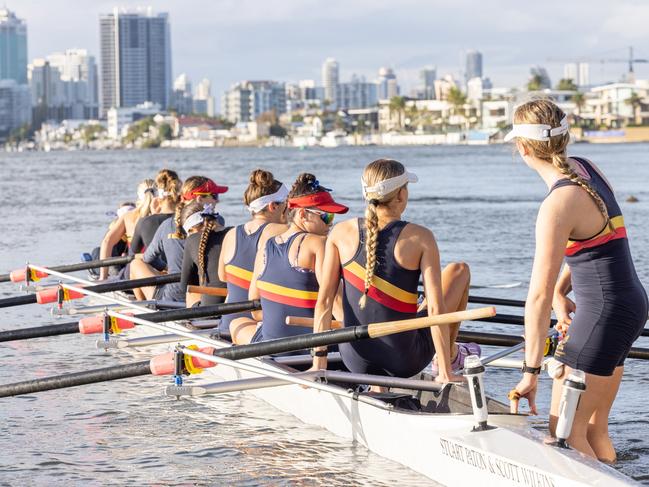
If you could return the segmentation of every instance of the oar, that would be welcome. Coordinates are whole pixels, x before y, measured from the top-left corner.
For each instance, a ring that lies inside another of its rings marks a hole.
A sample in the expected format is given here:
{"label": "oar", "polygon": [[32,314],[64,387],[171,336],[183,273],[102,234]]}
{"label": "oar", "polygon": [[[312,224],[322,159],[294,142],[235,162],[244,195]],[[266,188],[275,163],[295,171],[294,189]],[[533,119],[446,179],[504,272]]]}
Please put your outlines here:
{"label": "oar", "polygon": [[[515,335],[485,333],[469,331],[459,332],[458,340],[465,342],[474,342],[485,345],[502,346],[514,346],[523,342],[524,341],[523,337]],[[628,357],[629,358],[634,359],[649,360],[649,348],[632,347]]]}
{"label": "oar", "polygon": [[[218,348],[212,349],[205,349],[188,353],[184,363],[195,369],[206,367],[208,361],[192,356],[195,353],[204,354],[206,350],[210,350],[210,357],[218,357],[224,359],[237,360],[331,345],[363,339],[379,337],[432,326],[438,326],[495,315],[495,310],[492,306],[484,308],[414,319],[357,326],[338,330],[295,336],[251,344],[221,348],[223,344],[215,340],[188,332],[181,332],[177,329],[160,324],[125,316],[119,313],[109,312],[113,316],[129,318],[158,329],[175,333]],[[9,384],[0,387],[0,397],[4,397],[27,394],[38,392],[151,374],[162,375],[174,370],[174,353],[155,357],[151,360],[87,371]],[[262,368],[258,368],[260,374],[271,373]]]}
{"label": "oar", "polygon": [[221,288],[202,286],[197,286],[189,285],[187,288],[187,292],[190,293],[200,294],[219,297],[226,297],[228,293],[227,292],[227,288]]}
{"label": "oar", "polygon": [[[146,313],[135,315],[135,318],[143,318],[156,323],[169,321],[205,318],[212,318],[228,314],[261,309],[259,300],[230,303],[226,303],[209,306],[196,307]],[[83,320],[35,327],[14,329],[0,332],[0,342],[15,341],[20,340],[79,333],[89,334],[101,332],[101,328],[84,327]]]}
{"label": "oar", "polygon": [[[74,264],[62,265],[50,267],[50,270],[66,273],[84,270],[93,269],[115,265],[123,265],[127,264],[133,260],[135,256],[124,256],[120,257],[113,257],[99,260],[95,260]],[[0,275],[0,282],[21,282],[25,280],[27,266],[24,268],[15,270],[8,274],[4,274]],[[46,277],[37,273],[35,277]]]}
{"label": "oar", "polygon": [[480,296],[469,296],[468,301],[475,304],[489,304],[498,306],[521,307],[525,307],[525,301],[508,299],[486,297]]}
{"label": "oar", "polygon": [[[98,293],[127,290],[142,287],[180,282],[180,273],[175,273],[151,277],[131,280],[110,282],[87,287],[86,289]],[[4,308],[41,302],[43,303],[56,301],[57,287],[49,289],[32,294],[0,299],[0,308]],[[69,298],[75,297],[79,298],[78,293],[68,293]]]}

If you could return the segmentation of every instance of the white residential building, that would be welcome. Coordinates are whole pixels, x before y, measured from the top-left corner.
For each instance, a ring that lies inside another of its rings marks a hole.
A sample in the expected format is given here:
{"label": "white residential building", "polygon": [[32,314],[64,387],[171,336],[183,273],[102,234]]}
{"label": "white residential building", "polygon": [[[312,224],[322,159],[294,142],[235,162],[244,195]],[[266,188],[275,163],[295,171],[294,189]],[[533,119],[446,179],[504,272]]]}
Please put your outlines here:
{"label": "white residential building", "polygon": [[109,137],[115,139],[120,139],[130,124],[148,116],[154,116],[162,111],[160,105],[150,102],[146,102],[134,107],[118,108],[113,107],[107,111],[107,124]]}

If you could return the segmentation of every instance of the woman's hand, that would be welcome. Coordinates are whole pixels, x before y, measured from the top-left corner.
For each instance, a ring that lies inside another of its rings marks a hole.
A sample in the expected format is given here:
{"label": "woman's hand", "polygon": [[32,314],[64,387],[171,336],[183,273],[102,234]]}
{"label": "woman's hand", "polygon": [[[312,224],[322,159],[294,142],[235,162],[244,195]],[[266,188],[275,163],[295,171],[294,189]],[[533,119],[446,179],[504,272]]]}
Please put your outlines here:
{"label": "woman's hand", "polygon": [[530,409],[530,413],[533,415],[537,415],[537,411],[535,401],[538,383],[538,375],[526,373],[514,389],[509,393],[510,405],[510,411],[515,414],[518,413],[519,407],[519,400],[523,398],[527,399]]}
{"label": "woman's hand", "polygon": [[574,302],[563,294],[554,294],[552,305],[557,321],[556,329],[562,334],[566,333],[570,324],[571,324],[572,318],[571,314],[576,311],[576,306]]}
{"label": "woman's hand", "polygon": [[439,374],[435,379],[434,378],[435,382],[445,384],[451,382],[465,382],[466,378],[461,375],[456,375],[452,373],[448,374],[444,373],[441,370]]}

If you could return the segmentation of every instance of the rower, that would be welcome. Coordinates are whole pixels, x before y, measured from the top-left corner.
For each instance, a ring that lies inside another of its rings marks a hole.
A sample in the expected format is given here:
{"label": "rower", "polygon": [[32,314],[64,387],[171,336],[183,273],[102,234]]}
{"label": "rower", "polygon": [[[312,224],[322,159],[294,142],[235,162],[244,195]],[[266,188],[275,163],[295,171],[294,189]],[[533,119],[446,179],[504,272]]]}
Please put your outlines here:
{"label": "rower", "polygon": [[[252,217],[249,221],[230,230],[223,240],[218,269],[219,279],[227,283],[228,295],[227,302],[239,302],[247,300],[256,254],[260,247],[260,242],[284,232],[288,228],[286,224],[287,202],[289,191],[281,181],[276,180],[271,172],[261,169],[256,169],[250,174],[248,186],[244,193],[244,202]],[[253,315],[249,312],[224,315],[221,319],[221,330],[228,330],[231,322],[235,319],[244,317],[251,321]]]}
{"label": "rower", "polygon": [[[608,433],[608,417],[624,372],[624,363],[634,342],[642,332],[647,318],[648,306],[647,295],[637,275],[630,250],[623,217],[611,186],[598,168],[589,160],[579,157],[567,157],[567,147],[570,141],[569,124],[566,114],[550,100],[534,100],[518,107],[515,112],[513,128],[504,141],[515,140],[517,150],[525,163],[543,179],[549,191],[540,207],[536,221],[536,249],[525,310],[525,360],[523,364],[523,377],[510,394],[513,408],[517,411],[520,398],[527,398],[532,412],[536,412],[535,399],[546,334],[550,325],[551,309],[555,310],[558,326],[567,332],[566,337],[557,347],[554,358],[564,365],[554,376],[550,421],[550,431],[554,434],[558,416],[562,384],[573,372],[585,372],[585,391],[580,397],[568,443],[583,453],[607,462],[615,461],[616,453]],[[569,292],[574,292],[575,302],[568,298]]]}
{"label": "rower", "polygon": [[[225,288],[225,283],[218,278],[218,263],[223,240],[230,228],[224,228],[219,221],[219,214],[215,212],[213,204],[202,204],[195,200],[183,208],[180,221],[187,236],[185,241],[180,285],[184,289],[191,285],[204,287]],[[186,306],[190,307],[198,303],[205,305],[221,304],[225,298],[186,292]]]}
{"label": "rower", "polygon": [[[99,258],[104,259],[112,256],[114,246],[124,239],[128,245],[130,242],[138,220],[149,215],[154,211],[155,183],[152,179],[146,179],[139,184],[137,190],[137,200],[135,210],[127,212],[121,216],[105,235],[100,246]],[[101,268],[99,274],[99,279],[104,281],[108,276],[108,268]]]}
{"label": "rower", "polygon": [[[174,218],[169,218],[162,223],[157,230],[151,243],[147,248],[141,259],[136,259],[130,263],[130,278],[135,279],[160,275],[162,272],[153,267],[152,263],[159,259],[163,259],[167,264],[167,273],[174,273],[181,272],[186,234],[179,223],[183,208],[190,203],[195,200],[202,204],[217,204],[219,195],[227,191],[229,187],[218,185],[210,179],[202,176],[192,176],[185,181],[181,189],[181,201],[177,204]],[[142,288],[134,291],[138,299],[149,299],[177,301],[183,301],[185,297],[185,291],[179,283],[170,283],[162,286]],[[218,216],[219,223],[223,226],[223,218]]]}
{"label": "rower", "polygon": [[[135,203],[131,202],[122,202],[114,212],[107,212],[107,216],[113,216],[114,218],[110,223],[108,227],[108,232],[118,223],[119,219],[127,213],[135,209]],[[111,257],[117,257],[126,255],[129,251],[128,240],[124,237],[113,246]],[[100,252],[100,247],[94,247],[91,252],[82,254],[82,259],[86,261],[99,260]],[[119,266],[113,266],[109,267],[108,274],[109,276],[118,275],[124,267],[123,265]],[[91,277],[97,279],[99,278],[99,269],[87,269]]]}
{"label": "rower", "polygon": [[313,174],[303,173],[297,178],[288,196],[288,204],[290,211],[288,229],[280,234],[267,240],[257,253],[249,293],[249,299],[261,299],[262,311],[253,312],[254,320],[240,318],[231,322],[230,331],[234,342],[239,344],[267,340],[313,332],[311,328],[286,325],[286,316],[312,317],[320,282],[323,277],[321,271],[326,239],[335,214],[347,213],[348,208],[334,201],[329,190],[321,185]]}
{"label": "rower", "polygon": [[[337,224],[329,235],[322,272],[323,278],[315,311],[314,331],[330,330],[333,305],[342,272],[344,284],[343,302],[345,327],[388,321],[416,318],[418,309],[418,282],[423,276],[428,316],[466,309],[470,279],[468,265],[454,262],[441,271],[439,254],[434,236],[429,230],[421,226],[400,220],[408,201],[408,184],[417,182],[417,176],[407,171],[401,163],[387,159],[378,159],[365,168],[362,179],[363,194],[367,203],[364,219],[353,219]],[[460,356],[455,367],[462,368],[464,355],[454,343],[459,324],[448,326],[428,328],[385,337],[343,344],[338,347],[346,367],[352,372],[406,377],[410,377],[422,371],[432,360],[434,351],[437,351],[439,372],[436,380],[443,382],[463,380],[452,369],[452,359]],[[326,348],[314,351],[314,368],[326,368]]]}
{"label": "rower", "polygon": [[139,220],[135,228],[132,239],[129,252],[132,255],[144,252],[153,239],[155,233],[162,222],[175,214],[176,206],[180,200],[181,188],[182,182],[175,171],[167,169],[162,169],[156,176],[155,181],[157,193],[153,203],[157,211],[150,215]]}

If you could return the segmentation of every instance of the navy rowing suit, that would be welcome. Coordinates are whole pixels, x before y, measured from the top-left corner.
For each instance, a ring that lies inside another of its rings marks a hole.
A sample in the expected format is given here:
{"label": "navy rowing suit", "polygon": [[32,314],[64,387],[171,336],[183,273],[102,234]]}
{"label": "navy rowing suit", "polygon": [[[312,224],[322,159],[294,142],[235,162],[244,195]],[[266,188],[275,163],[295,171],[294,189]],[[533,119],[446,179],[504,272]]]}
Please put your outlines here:
{"label": "navy rowing suit", "polygon": [[289,251],[294,241],[298,246],[295,261],[297,261],[301,244],[306,237],[306,233],[300,231],[290,236],[285,242],[279,243],[276,237],[268,240],[265,249],[266,264],[264,270],[258,278],[256,284],[260,294],[263,313],[263,322],[252,341],[260,341],[304,334],[313,332],[313,327],[290,326],[285,324],[286,316],[292,316],[313,318],[319,287],[315,272],[297,266],[297,262],[291,263],[289,259]]}
{"label": "navy rowing suit", "polygon": [[[225,270],[228,294],[227,301],[231,303],[246,301],[248,300],[248,293],[258,247],[259,240],[265,228],[268,224],[264,223],[256,230],[250,234],[246,232],[244,224],[238,225],[235,229],[235,251],[232,259],[225,264]],[[227,330],[232,320],[243,317],[252,319],[251,312],[222,315],[220,329]]]}
{"label": "navy rowing suit", "polygon": [[[364,291],[366,257],[365,246],[365,232],[363,220],[358,219],[359,243],[357,250],[352,259],[342,265],[344,284],[343,302],[345,327],[381,322],[416,318],[417,312],[418,295],[417,290],[420,279],[420,270],[407,270],[397,263],[393,253],[400,234],[408,223],[404,221],[394,221],[385,226],[378,234],[377,261],[372,284],[369,289],[364,309],[360,308],[359,301]],[[339,348],[345,365],[351,372],[386,375],[402,377],[410,377],[420,372],[431,362],[434,352],[430,327],[398,334],[340,344]]]}
{"label": "navy rowing suit", "polygon": [[[587,160],[573,157],[588,175],[587,181],[605,203],[610,218],[602,230],[588,239],[569,239],[565,253],[565,259],[571,270],[571,283],[575,298],[576,311],[566,337],[557,348],[555,358],[566,365],[595,375],[606,376],[612,375],[616,366],[623,365],[633,343],[640,335],[647,319],[648,307],[647,295],[638,277],[632,260],[622,214],[612,190],[604,179]],[[552,186],[550,192],[560,187],[578,184],[567,179],[561,179]]]}

